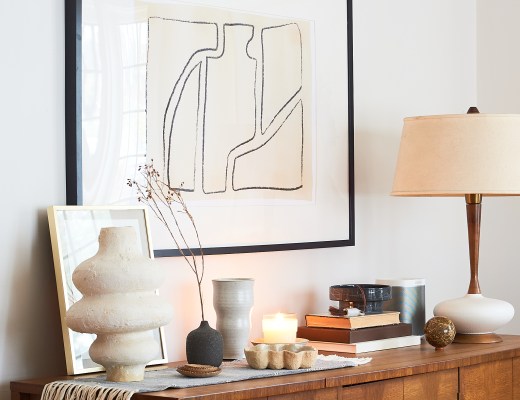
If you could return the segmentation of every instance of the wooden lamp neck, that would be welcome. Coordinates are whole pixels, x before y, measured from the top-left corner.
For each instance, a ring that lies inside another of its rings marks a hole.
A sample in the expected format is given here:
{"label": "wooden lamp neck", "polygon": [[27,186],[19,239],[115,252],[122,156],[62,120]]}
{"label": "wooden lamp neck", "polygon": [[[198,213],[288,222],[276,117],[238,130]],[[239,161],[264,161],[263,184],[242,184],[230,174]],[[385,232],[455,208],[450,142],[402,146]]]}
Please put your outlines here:
{"label": "wooden lamp neck", "polygon": [[481,194],[465,194],[466,204],[467,219],[468,229],[469,252],[470,256],[470,282],[468,290],[468,294],[481,294],[478,278],[479,246],[480,242],[481,207]]}

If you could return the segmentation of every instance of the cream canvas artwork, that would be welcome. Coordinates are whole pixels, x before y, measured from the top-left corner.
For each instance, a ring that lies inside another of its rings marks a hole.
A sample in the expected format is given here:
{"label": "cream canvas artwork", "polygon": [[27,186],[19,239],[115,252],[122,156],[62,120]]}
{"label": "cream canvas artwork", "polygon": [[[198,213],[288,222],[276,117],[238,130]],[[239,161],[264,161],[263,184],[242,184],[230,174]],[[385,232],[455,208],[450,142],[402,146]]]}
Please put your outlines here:
{"label": "cream canvas artwork", "polygon": [[[206,8],[171,5],[167,7],[157,7],[159,15],[174,15],[178,18],[149,17],[148,21],[147,96],[147,157],[159,161],[169,186],[196,193],[195,198],[290,198],[311,200],[312,196],[312,125],[310,89],[310,51],[303,52],[303,46],[309,46],[309,22],[291,20]],[[183,16],[194,16],[189,21],[178,17]],[[278,192],[295,192],[281,196]]]}

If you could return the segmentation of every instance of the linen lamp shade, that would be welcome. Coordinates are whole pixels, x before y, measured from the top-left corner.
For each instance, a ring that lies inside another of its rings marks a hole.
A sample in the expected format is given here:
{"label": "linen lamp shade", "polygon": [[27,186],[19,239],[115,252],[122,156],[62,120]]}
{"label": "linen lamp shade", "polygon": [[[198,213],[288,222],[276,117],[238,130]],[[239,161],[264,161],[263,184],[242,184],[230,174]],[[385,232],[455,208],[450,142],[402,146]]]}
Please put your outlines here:
{"label": "linen lamp shade", "polygon": [[520,115],[502,114],[459,114],[405,118],[392,195],[399,196],[462,196],[472,193],[486,195],[520,195]]}

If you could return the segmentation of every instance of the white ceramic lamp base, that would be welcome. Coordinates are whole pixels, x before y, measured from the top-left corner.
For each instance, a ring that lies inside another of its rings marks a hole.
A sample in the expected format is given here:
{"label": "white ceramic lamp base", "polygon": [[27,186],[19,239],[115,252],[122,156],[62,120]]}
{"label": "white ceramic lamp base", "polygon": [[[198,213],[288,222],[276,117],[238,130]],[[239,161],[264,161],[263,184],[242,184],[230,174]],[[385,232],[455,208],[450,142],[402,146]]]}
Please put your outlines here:
{"label": "white ceramic lamp base", "polygon": [[480,294],[467,294],[463,297],[444,301],[436,305],[433,312],[435,316],[444,316],[450,319],[454,323],[457,333],[455,340],[456,342],[477,343],[488,343],[501,341],[501,338],[493,332],[507,324],[514,317],[514,309],[512,305],[504,301],[485,297]]}

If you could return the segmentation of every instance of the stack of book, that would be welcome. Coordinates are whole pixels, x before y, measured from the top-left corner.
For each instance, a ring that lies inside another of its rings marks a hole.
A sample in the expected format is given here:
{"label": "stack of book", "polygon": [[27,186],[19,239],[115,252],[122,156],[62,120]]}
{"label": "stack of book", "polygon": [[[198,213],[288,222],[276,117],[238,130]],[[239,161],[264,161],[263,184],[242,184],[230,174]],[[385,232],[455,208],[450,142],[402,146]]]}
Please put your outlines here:
{"label": "stack of book", "polygon": [[306,326],[298,326],[297,337],[309,340],[309,345],[323,351],[351,353],[361,353],[409,346],[418,345],[421,341],[421,337],[412,335],[412,325],[408,323],[401,323],[399,317],[399,311],[387,311],[382,313],[348,317],[325,314],[309,314],[305,315]]}

